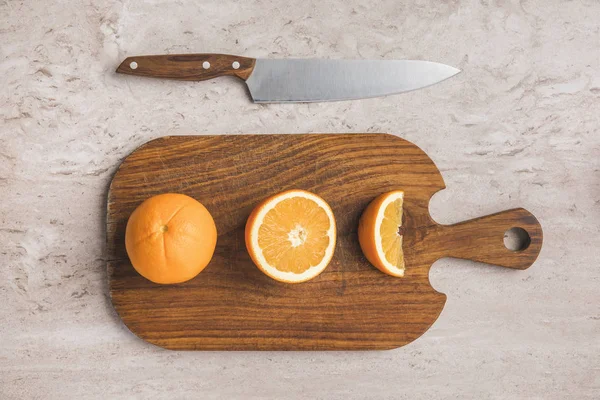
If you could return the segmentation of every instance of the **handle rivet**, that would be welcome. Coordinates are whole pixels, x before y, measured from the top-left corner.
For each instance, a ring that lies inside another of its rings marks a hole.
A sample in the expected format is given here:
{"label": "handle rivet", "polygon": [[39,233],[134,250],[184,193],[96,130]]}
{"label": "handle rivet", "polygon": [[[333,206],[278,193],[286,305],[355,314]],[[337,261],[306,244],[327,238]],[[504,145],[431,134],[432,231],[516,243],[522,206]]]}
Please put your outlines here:
{"label": "handle rivet", "polygon": [[208,61],[204,61],[202,64],[202,67],[205,69],[209,69],[210,67],[210,63]]}
{"label": "handle rivet", "polygon": [[237,70],[238,69],[240,68],[240,63],[236,61],[235,60],[232,64],[232,68]]}
{"label": "handle rivet", "polygon": [[133,61],[129,64],[129,65],[132,70],[134,70],[138,68],[138,66],[137,62]]}

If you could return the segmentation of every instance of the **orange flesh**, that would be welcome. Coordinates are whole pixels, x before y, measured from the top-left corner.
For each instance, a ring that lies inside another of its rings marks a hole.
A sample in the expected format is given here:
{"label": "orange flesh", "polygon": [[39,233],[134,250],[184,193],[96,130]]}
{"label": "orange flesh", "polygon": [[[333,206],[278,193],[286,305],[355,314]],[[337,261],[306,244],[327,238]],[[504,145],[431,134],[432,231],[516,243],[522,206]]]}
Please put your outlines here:
{"label": "orange flesh", "polygon": [[266,261],[276,269],[286,272],[301,273],[320,263],[324,256],[331,239],[326,235],[330,227],[330,221],[325,211],[315,202],[309,199],[301,197],[296,197],[281,201],[266,214],[258,232],[258,242]]}
{"label": "orange flesh", "polygon": [[380,229],[382,248],[388,262],[400,268],[403,266],[402,236],[397,232],[402,224],[402,211],[403,199],[400,198],[390,203],[386,208],[384,212],[384,217],[381,224]]}

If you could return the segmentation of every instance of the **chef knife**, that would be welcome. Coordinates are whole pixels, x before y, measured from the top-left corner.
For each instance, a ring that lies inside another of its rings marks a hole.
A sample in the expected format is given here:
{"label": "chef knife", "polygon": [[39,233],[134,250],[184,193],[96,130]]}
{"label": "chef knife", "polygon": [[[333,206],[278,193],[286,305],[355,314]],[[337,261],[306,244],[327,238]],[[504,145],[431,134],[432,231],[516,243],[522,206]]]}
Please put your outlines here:
{"label": "chef knife", "polygon": [[258,103],[335,101],[368,98],[396,94],[426,87],[442,81],[460,72],[457,68],[435,62],[411,60],[354,60],[332,59],[259,59],[221,54],[186,54],[184,55],[160,55],[128,57],[117,68],[117,73],[151,77],[193,81],[200,81],[222,76],[235,76],[244,80],[248,87],[253,100]]}

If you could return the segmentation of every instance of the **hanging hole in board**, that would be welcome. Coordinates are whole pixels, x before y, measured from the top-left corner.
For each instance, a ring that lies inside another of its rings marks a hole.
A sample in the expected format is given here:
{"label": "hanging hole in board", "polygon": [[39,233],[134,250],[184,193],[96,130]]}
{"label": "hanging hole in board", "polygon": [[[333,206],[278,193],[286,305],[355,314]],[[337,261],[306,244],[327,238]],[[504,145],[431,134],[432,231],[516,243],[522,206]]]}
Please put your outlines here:
{"label": "hanging hole in board", "polygon": [[504,237],[504,244],[506,248],[512,251],[522,251],[528,248],[531,242],[531,239],[527,231],[519,227],[513,227],[505,232]]}

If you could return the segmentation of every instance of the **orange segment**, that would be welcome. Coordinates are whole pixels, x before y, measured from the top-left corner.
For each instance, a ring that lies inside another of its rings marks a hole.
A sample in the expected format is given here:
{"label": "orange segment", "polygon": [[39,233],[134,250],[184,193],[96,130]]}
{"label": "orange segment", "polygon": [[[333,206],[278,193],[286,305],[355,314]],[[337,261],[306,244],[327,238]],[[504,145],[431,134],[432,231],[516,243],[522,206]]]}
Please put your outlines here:
{"label": "orange segment", "polygon": [[405,268],[400,229],[402,225],[403,203],[404,193],[400,191],[392,191],[379,196],[370,203],[363,213],[359,222],[358,235],[361,248],[368,261],[381,271],[394,276],[403,276]]}
{"label": "orange segment", "polygon": [[313,278],[323,271],[332,258],[335,245],[335,221],[330,207],[323,199],[312,193],[301,190],[290,190],[271,197],[256,207],[249,217],[246,227],[246,245],[251,258],[258,267],[269,276],[279,281],[294,283],[302,282]]}

